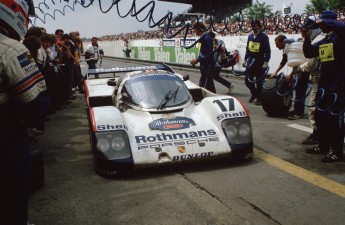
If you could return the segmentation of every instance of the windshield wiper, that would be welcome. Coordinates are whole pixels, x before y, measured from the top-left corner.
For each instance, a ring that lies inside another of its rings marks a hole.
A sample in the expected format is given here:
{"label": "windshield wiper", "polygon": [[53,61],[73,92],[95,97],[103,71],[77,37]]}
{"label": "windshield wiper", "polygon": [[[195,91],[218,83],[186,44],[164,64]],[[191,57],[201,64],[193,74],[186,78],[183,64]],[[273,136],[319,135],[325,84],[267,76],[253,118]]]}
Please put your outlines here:
{"label": "windshield wiper", "polygon": [[165,108],[166,104],[172,100],[170,99],[174,99],[175,102],[176,97],[179,87],[177,87],[176,91],[173,91],[169,90],[167,94],[166,94],[161,102],[157,108],[157,110],[161,110],[161,109]]}

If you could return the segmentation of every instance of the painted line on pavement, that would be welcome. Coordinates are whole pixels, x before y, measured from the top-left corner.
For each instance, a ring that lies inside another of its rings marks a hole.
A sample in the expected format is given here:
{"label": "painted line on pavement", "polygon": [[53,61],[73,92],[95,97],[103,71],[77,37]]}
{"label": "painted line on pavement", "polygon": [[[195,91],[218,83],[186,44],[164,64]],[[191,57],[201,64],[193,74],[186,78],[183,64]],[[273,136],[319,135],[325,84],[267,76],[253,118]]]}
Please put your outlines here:
{"label": "painted line on pavement", "polygon": [[310,133],[314,132],[313,131],[313,129],[309,127],[307,127],[297,124],[290,124],[286,126],[297,129],[303,131]]}
{"label": "painted line on pavement", "polygon": [[339,183],[331,180],[327,178],[305,169],[283,160],[279,158],[264,152],[255,148],[254,149],[254,157],[259,159],[267,163],[292,175],[312,184],[323,189],[335,194],[345,199],[345,185]]}
{"label": "painted line on pavement", "polygon": [[[314,132],[313,131],[313,129],[308,127],[303,126],[298,124],[290,124],[286,126],[297,129],[303,131],[310,133]],[[345,142],[345,137],[344,139],[344,144]]]}

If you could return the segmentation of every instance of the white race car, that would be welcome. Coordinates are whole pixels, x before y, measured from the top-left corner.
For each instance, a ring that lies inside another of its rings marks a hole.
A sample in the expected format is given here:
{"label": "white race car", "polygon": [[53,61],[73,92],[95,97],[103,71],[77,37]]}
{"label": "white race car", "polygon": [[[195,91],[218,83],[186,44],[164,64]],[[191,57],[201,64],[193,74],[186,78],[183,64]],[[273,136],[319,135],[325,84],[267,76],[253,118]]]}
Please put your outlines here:
{"label": "white race car", "polygon": [[90,140],[96,172],[103,176],[111,176],[145,167],[218,158],[225,158],[242,161],[251,158],[253,154],[253,143],[251,122],[247,111],[240,101],[231,96],[214,94],[188,80],[188,76],[183,76],[174,72],[168,65],[160,65],[129,67],[118,67],[106,69],[89,69],[84,82],[86,99],[86,107],[90,128]]}

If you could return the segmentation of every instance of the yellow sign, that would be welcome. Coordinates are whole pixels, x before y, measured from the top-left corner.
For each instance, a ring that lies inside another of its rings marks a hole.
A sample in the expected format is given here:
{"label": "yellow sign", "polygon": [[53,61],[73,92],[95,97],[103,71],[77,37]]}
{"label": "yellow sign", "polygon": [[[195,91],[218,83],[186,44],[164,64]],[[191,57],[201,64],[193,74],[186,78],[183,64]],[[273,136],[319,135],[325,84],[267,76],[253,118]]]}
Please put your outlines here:
{"label": "yellow sign", "polygon": [[319,57],[321,62],[333,61],[334,60],[333,43],[329,43],[327,44],[323,44],[319,46]]}
{"label": "yellow sign", "polygon": [[260,47],[260,43],[256,42],[253,42],[251,41],[250,40],[249,45],[248,47],[249,51],[254,52],[259,52]]}

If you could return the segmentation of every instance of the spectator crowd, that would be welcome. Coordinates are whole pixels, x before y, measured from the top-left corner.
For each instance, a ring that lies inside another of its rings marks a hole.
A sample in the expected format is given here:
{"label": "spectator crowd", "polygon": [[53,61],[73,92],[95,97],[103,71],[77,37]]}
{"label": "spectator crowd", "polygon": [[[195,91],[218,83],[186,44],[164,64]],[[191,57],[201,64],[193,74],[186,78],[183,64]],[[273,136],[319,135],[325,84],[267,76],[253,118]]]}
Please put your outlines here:
{"label": "spectator crowd", "polygon": [[77,99],[73,92],[78,91],[84,93],[82,82],[82,78],[80,64],[81,55],[83,54],[82,40],[80,39],[80,35],[78,31],[71,32],[68,34],[61,29],[57,29],[54,34],[50,34],[46,33],[46,29],[42,27],[30,27],[27,32],[24,38],[23,43],[29,50],[40,70],[45,80],[47,88],[47,92],[50,99],[49,114],[61,109],[65,106],[71,104],[72,100]]}
{"label": "spectator crowd", "polygon": [[[185,18],[175,18],[175,22],[171,24],[169,29],[164,28],[160,28],[153,30],[132,32],[116,34],[112,34],[106,35],[99,37],[99,41],[103,41],[132,40],[137,40],[160,39],[167,38],[172,35],[177,38],[184,38],[186,29],[179,30],[183,27],[177,25],[184,21],[188,22],[189,20]],[[269,17],[264,20],[263,27],[263,32],[268,35],[289,34],[296,34],[300,33],[300,29],[304,23],[304,17],[293,16],[289,17]],[[206,25],[211,29],[220,35],[225,36],[239,36],[248,35],[251,30],[251,20],[249,19],[241,21],[232,22],[228,20],[224,20],[217,22],[217,19],[212,19],[212,23],[210,15],[206,15]],[[345,22],[345,16],[341,13],[339,13],[338,22]],[[195,37],[196,35],[192,29],[189,29],[187,37]],[[317,13],[315,16],[316,17],[320,16]],[[90,41],[88,38],[86,41]]]}

